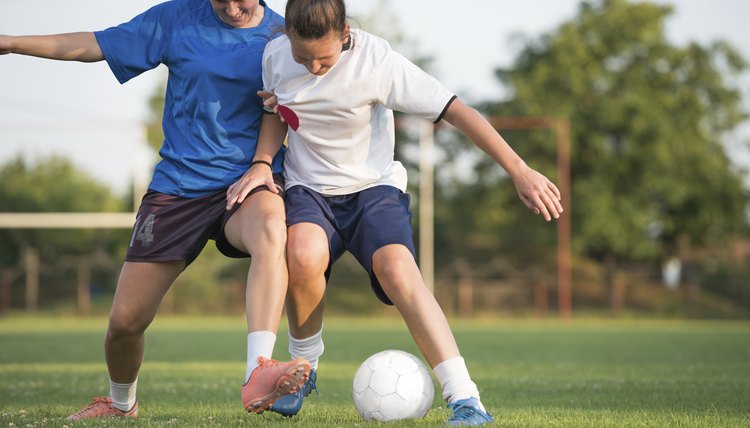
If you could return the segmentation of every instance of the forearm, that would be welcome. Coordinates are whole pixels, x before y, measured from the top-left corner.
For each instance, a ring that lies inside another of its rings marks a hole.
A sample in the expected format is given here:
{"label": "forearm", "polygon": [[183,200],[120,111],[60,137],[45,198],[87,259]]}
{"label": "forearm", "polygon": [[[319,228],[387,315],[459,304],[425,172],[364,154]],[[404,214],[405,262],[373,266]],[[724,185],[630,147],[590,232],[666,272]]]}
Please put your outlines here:
{"label": "forearm", "polygon": [[104,57],[96,38],[92,32],[79,32],[62,34],[35,36],[2,36],[4,45],[7,45],[7,53],[12,53],[50,59],[86,62],[93,62],[102,61]]}
{"label": "forearm", "polygon": [[515,176],[527,165],[486,119],[476,110],[464,104],[457,98],[449,107],[443,118],[449,123],[463,133],[478,147],[485,152],[508,172],[511,177]]}
{"label": "forearm", "polygon": [[271,162],[274,156],[279,150],[285,139],[287,131],[287,125],[281,121],[278,115],[274,114],[264,114],[262,120],[256,152],[253,159]]}

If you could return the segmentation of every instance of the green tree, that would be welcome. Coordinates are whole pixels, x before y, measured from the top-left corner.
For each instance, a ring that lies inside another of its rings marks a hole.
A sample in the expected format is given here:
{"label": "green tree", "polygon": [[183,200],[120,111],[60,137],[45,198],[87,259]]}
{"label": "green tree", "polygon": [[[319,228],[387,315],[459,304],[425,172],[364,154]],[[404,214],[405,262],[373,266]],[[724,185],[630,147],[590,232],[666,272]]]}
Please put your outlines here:
{"label": "green tree", "polygon": [[567,117],[572,123],[572,162],[574,246],[579,253],[609,265],[611,269],[626,261],[657,261],[672,255],[684,256],[690,249],[703,248],[720,243],[745,227],[744,212],[748,199],[742,184],[742,174],[732,165],[721,139],[747,117],[741,106],[741,94],[732,80],[746,68],[745,62],[733,47],[721,40],[708,46],[691,43],[683,47],[670,44],[664,33],[665,20],[672,14],[672,8],[646,2],[632,3],[622,0],[582,2],[577,16],[537,40],[528,40],[510,69],[498,71],[497,75],[511,91],[512,99],[489,109],[491,114]]}

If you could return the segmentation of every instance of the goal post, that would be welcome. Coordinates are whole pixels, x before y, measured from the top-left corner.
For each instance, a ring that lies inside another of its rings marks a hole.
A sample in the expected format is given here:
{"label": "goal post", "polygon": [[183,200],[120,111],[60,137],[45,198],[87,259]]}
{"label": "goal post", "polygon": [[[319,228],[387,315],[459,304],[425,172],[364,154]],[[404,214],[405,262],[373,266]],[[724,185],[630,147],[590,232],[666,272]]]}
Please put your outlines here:
{"label": "goal post", "polygon": [[[0,212],[0,229],[132,229],[135,222],[136,212]],[[140,204],[140,200],[147,190],[153,166],[146,138],[146,127],[141,127],[140,137],[135,140],[132,164],[133,206],[135,211]],[[28,247],[23,250],[24,264],[22,268],[25,275],[25,306],[28,311],[34,311],[38,308],[40,264],[38,253],[34,248]],[[89,314],[91,304],[90,299],[91,265],[83,262],[77,266],[77,284],[76,297],[79,314]],[[12,283],[18,273],[3,268],[0,272],[0,314],[10,309],[12,298]]]}
{"label": "goal post", "polygon": [[572,261],[571,236],[572,232],[571,217],[571,200],[570,135],[570,123],[567,119],[551,117],[490,117],[489,122],[498,130],[517,130],[548,129],[554,133],[556,142],[556,151],[557,185],[561,193],[563,213],[557,220],[557,254],[558,304],[559,318],[568,319],[572,317]]}
{"label": "goal post", "polygon": [[[570,124],[568,119],[549,117],[525,117],[489,117],[488,121],[497,131],[545,129],[551,130],[555,134],[556,154],[557,182],[562,198],[563,214],[556,220],[557,234],[557,244],[558,316],[564,320],[572,317],[572,261],[571,238],[571,200],[570,157]],[[420,174],[419,207],[420,231],[419,235],[420,249],[419,266],[427,286],[434,294],[434,203],[433,198],[434,174],[433,157],[435,128],[430,121],[422,121],[419,133],[420,154],[419,165]],[[472,303],[465,304],[467,299],[473,299],[470,285],[463,287],[464,291],[459,294],[459,307],[471,307]],[[546,293],[544,296],[537,290],[540,299],[546,299]],[[471,312],[470,308],[462,312]]]}

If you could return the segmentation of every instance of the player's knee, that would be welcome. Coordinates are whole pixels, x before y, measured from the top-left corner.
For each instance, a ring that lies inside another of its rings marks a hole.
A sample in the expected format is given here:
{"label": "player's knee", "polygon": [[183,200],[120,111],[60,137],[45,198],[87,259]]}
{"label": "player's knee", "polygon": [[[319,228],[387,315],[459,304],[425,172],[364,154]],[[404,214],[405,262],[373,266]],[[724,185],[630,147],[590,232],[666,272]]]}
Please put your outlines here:
{"label": "player's knee", "polygon": [[144,333],[149,323],[136,314],[125,311],[113,311],[110,315],[107,333],[108,339],[115,340],[126,337],[136,336]]}
{"label": "player's knee", "polygon": [[260,225],[258,231],[250,231],[250,233],[245,233],[243,237],[246,248],[256,249],[262,254],[276,254],[281,255],[285,251],[287,235],[286,230],[286,225],[283,219],[269,218]]}
{"label": "player's knee", "polygon": [[328,262],[326,253],[304,246],[288,246],[287,251],[287,260],[290,277],[290,284],[292,280],[296,282],[303,281],[309,278],[316,278],[324,273]]}
{"label": "player's knee", "polygon": [[387,263],[375,264],[373,268],[380,284],[383,289],[389,297],[394,297],[398,295],[405,296],[412,294],[417,284],[410,280],[407,274],[408,266],[400,260],[393,260]]}
{"label": "player's knee", "polygon": [[283,253],[286,249],[287,233],[287,227],[285,221],[282,219],[274,219],[266,222],[264,233],[266,236],[267,243],[270,247]]}

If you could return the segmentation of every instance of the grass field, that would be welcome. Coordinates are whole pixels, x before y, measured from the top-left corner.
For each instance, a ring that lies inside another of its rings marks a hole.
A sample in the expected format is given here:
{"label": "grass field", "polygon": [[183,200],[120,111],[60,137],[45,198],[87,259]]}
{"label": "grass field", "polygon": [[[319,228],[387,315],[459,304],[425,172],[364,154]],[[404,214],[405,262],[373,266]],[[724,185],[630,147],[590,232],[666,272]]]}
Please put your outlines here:
{"label": "grass field", "polygon": [[[484,401],[499,426],[538,427],[750,427],[750,322],[580,320],[564,323],[553,321],[454,321],[454,332]],[[361,421],[351,402],[351,381],[356,368],[367,356],[384,349],[400,349],[419,354],[399,319],[327,319],[325,327],[326,351],[319,370],[319,397],[313,393],[298,416],[290,420],[268,412],[258,416],[244,413],[239,398],[239,386],[244,375],[245,335],[243,318],[158,318],[147,334],[146,358],[139,379],[140,418],[136,421],[109,420],[72,424],[63,419],[96,395],[104,395],[108,390],[102,347],[105,319],[37,318],[0,318],[0,427],[125,426],[285,427],[443,426],[449,412],[437,395],[431,412],[421,421],[385,424]],[[275,356],[286,360],[286,331],[281,329]]]}

